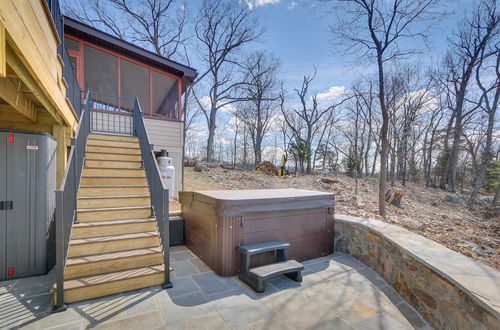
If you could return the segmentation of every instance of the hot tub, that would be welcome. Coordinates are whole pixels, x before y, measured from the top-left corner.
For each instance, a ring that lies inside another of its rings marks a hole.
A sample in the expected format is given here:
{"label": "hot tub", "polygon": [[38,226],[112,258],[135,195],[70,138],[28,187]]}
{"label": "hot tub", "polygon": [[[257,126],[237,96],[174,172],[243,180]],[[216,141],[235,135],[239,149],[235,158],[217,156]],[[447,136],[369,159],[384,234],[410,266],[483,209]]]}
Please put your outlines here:
{"label": "hot tub", "polygon": [[[299,261],[315,258],[329,254],[333,251],[334,215],[335,196],[331,193],[294,189],[272,189],[268,190],[237,190],[180,192],[179,196],[182,207],[182,215],[185,220],[185,244],[201,259],[218,274],[224,276],[237,275],[239,267],[239,257],[236,247],[241,244],[247,244],[273,240],[282,240],[290,243],[289,258]],[[274,255],[264,255],[260,258],[255,258],[253,266],[271,263]]]}

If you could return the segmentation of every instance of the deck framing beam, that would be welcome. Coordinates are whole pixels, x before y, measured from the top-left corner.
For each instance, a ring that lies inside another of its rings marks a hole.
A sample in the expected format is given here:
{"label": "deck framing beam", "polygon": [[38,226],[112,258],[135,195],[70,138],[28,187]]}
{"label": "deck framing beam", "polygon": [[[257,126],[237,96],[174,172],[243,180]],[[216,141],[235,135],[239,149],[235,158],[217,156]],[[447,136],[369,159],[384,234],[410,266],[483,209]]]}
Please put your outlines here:
{"label": "deck framing beam", "polygon": [[10,105],[17,111],[24,116],[33,122],[36,122],[37,107],[25,94],[23,90],[23,86],[22,81],[12,78],[6,78],[0,77],[0,97]]}

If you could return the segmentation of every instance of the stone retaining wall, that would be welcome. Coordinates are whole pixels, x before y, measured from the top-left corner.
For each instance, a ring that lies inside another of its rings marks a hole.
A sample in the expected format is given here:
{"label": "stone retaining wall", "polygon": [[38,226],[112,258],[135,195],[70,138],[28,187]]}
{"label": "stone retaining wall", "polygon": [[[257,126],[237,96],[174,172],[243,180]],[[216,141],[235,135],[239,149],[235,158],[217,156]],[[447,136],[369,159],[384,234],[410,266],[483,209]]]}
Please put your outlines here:
{"label": "stone retaining wall", "polygon": [[432,326],[438,329],[500,329],[500,272],[449,249],[440,244],[402,228],[376,220],[346,216],[335,215],[335,250],[349,254],[358,259],[378,273],[421,313]]}

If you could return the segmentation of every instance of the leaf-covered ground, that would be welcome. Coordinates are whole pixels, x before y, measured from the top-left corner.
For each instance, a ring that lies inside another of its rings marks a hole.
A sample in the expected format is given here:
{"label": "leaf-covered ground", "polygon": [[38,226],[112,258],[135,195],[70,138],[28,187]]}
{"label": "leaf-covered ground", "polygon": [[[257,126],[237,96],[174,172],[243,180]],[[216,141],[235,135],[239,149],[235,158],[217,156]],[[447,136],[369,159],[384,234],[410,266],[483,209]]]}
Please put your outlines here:
{"label": "leaf-covered ground", "polygon": [[[401,207],[388,206],[388,221],[441,243],[451,249],[462,253],[500,270],[500,218],[487,215],[491,210],[482,205],[475,205],[472,210],[464,206],[454,204],[444,201],[446,193],[440,189],[426,188],[421,185],[408,182],[406,187],[402,187],[405,191]],[[311,175],[280,178],[253,171],[235,170],[218,168],[211,168],[206,172],[195,172],[191,167],[185,167],[185,190],[247,189],[296,188],[334,192],[336,196],[336,213],[382,219],[378,216],[377,197],[377,180],[373,178],[364,178],[359,180],[358,199],[354,196],[355,186],[355,180],[344,175],[337,176]],[[333,183],[322,183],[322,177],[333,179]],[[171,209],[179,209],[178,203],[174,203]]]}

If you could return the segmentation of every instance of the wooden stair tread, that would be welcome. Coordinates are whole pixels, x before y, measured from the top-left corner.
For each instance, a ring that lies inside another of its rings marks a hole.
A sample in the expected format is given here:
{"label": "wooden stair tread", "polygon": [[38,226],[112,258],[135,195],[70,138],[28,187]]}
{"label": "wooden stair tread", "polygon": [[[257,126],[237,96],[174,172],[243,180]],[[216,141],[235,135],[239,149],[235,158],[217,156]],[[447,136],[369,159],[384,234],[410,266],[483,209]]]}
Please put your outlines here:
{"label": "wooden stair tread", "polygon": [[70,240],[70,246],[73,245],[87,244],[94,243],[98,243],[114,241],[130,239],[135,239],[144,238],[155,237],[159,236],[157,232],[143,232],[139,233],[127,234],[119,235],[115,235],[95,237]]}
{"label": "wooden stair tread", "polygon": [[126,153],[120,152],[113,152],[97,151],[86,151],[86,153],[90,153],[103,154],[120,155],[126,155],[137,156],[141,156],[139,155]]}
{"label": "wooden stair tread", "polygon": [[126,224],[141,223],[152,222],[156,221],[155,218],[147,218],[143,219],[138,219],[116,220],[107,221],[89,222],[83,222],[75,223],[72,228],[86,228],[96,226],[102,226],[117,225]]}
{"label": "wooden stair tread", "polygon": [[123,280],[142,277],[143,276],[158,274],[164,272],[164,265],[157,265],[155,266],[143,267],[127,270],[96,275],[88,276],[64,281],[64,286],[65,290],[77,289],[89,286],[108,283]]}
{"label": "wooden stair tread", "polygon": [[99,262],[103,261],[133,257],[148,255],[153,254],[162,253],[162,250],[159,246],[154,248],[146,248],[115,252],[105,253],[93,255],[73,257],[68,258],[67,261],[66,266],[77,265],[95,262]]}
{"label": "wooden stair tread", "polygon": [[138,139],[138,137],[133,135],[116,133],[109,133],[101,132],[99,133],[90,133],[89,135],[89,139],[92,139],[96,137],[104,138],[107,137],[121,138],[134,139]]}
{"label": "wooden stair tread", "polygon": [[98,141],[117,142],[137,143],[138,143],[138,139],[137,137],[127,136],[129,137],[125,136],[120,137],[120,139],[109,139],[103,138],[99,136],[89,136],[88,141]]}
{"label": "wooden stair tread", "polygon": [[84,169],[102,169],[111,170],[109,169],[118,170],[143,170],[144,172],[144,169],[139,167],[109,167],[91,166],[85,166]]}
{"label": "wooden stair tread", "polygon": [[124,207],[104,208],[82,209],[78,209],[77,212],[82,212],[82,213],[86,212],[107,211],[129,210],[136,210],[140,209],[151,208],[151,206],[150,205],[146,205],[144,206],[134,206]]}
{"label": "wooden stair tread", "polygon": [[86,200],[91,199],[111,199],[124,198],[122,199],[131,198],[140,198],[151,197],[148,195],[120,195],[118,196],[88,196],[78,197],[78,199]]}
{"label": "wooden stair tread", "polygon": [[91,158],[87,158],[86,156],[85,160],[95,161],[110,162],[141,162],[138,160],[129,160],[111,159],[107,159]]}
{"label": "wooden stair tread", "polygon": [[[141,148],[140,147],[139,145],[135,146],[129,146],[111,145],[103,145],[98,143],[98,140],[89,140],[89,143],[88,141],[87,146],[101,147],[110,148],[130,149],[136,150]],[[96,143],[91,143],[91,141],[96,141]],[[134,143],[138,144],[138,142],[131,142],[129,143]],[[107,141],[110,142],[115,142],[113,141]],[[101,141],[103,141],[102,139]]]}
{"label": "wooden stair tread", "polygon": [[[82,176],[82,178],[110,178],[109,176],[104,176],[90,175],[92,176],[87,175],[86,176]],[[143,178],[146,176],[129,176],[125,177],[121,177],[126,179],[131,178]],[[116,177],[111,177],[111,178],[116,179]]]}
{"label": "wooden stair tread", "polygon": [[80,188],[120,188],[125,187],[130,188],[128,187],[145,188],[149,187],[146,185],[81,185]]}

